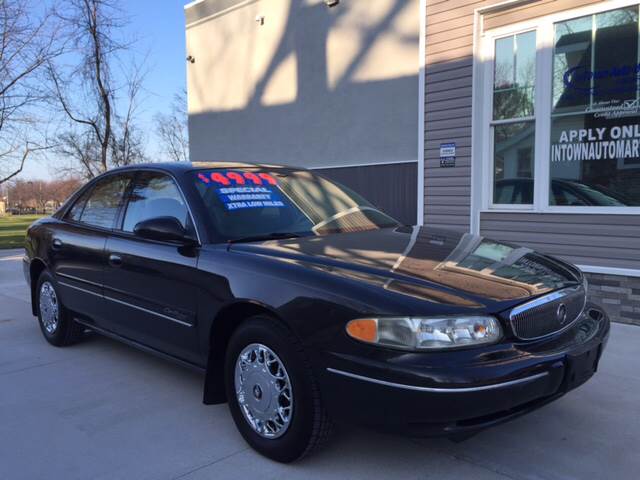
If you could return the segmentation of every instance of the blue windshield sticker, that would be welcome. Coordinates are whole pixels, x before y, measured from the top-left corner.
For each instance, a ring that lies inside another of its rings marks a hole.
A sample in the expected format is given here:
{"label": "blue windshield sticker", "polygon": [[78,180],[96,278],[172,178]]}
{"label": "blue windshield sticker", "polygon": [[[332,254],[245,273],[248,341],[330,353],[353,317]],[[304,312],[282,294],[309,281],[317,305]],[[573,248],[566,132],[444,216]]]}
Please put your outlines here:
{"label": "blue windshield sticker", "polygon": [[241,187],[222,187],[217,189],[216,192],[222,203],[228,211],[251,208],[261,208],[270,207],[281,208],[286,206],[278,192],[267,186],[243,186]]}

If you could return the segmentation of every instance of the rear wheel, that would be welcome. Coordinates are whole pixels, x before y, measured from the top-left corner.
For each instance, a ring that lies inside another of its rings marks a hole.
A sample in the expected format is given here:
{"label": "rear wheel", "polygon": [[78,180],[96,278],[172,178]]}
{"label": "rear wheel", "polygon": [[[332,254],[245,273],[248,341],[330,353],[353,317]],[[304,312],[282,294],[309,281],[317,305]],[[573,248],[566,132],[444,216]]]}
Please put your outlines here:
{"label": "rear wheel", "polygon": [[299,342],[285,327],[269,317],[257,316],[246,321],[233,333],[228,346],[225,364],[225,384],[230,410],[238,429],[248,443],[261,454],[280,462],[292,462],[311,452],[327,438],[330,432],[331,423],[322,404],[317,386],[311,368]]}
{"label": "rear wheel", "polygon": [[41,330],[46,340],[51,344],[55,346],[66,346],[78,342],[82,336],[84,329],[81,325],[74,321],[69,313],[64,307],[60,300],[54,279],[49,272],[45,271],[40,276],[36,288],[36,297],[38,309],[38,318]]}

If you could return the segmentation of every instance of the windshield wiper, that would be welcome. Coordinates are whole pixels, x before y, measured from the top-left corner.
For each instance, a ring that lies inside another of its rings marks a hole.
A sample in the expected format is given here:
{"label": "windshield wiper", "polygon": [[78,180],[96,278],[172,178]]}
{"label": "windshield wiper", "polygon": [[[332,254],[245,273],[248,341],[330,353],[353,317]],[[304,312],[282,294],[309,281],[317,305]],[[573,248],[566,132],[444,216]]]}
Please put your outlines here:
{"label": "windshield wiper", "polygon": [[298,238],[304,236],[298,233],[290,232],[272,232],[260,235],[246,236],[228,240],[227,242],[229,245],[237,243],[243,243],[261,241],[274,240],[283,239]]}

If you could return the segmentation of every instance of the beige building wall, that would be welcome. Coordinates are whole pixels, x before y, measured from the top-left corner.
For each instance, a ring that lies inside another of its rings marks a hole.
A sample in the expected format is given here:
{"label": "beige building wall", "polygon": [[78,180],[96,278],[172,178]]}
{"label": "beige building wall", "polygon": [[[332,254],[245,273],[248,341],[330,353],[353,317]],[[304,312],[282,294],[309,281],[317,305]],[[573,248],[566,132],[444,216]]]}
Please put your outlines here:
{"label": "beige building wall", "polygon": [[[228,160],[292,165],[320,169],[355,188],[391,213],[406,216],[406,221],[414,223],[416,218],[419,111],[418,98],[419,82],[420,0],[344,0],[331,9],[322,0],[204,0],[186,8],[187,54],[193,58],[193,63],[187,63],[190,149],[191,160]],[[375,182],[383,174],[387,182]]]}
{"label": "beige building wall", "polygon": [[187,9],[187,52],[195,61],[187,65],[192,160],[231,158],[235,160],[262,161],[321,167],[417,161],[419,41],[419,0],[351,0],[329,9],[322,0],[265,0],[238,2],[206,0]]}

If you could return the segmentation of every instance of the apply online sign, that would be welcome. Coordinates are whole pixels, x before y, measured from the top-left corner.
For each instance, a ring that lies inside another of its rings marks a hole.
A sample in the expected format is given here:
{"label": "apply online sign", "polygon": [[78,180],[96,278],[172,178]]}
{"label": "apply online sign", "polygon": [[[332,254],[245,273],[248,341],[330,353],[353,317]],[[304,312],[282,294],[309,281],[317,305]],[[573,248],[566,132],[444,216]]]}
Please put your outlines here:
{"label": "apply online sign", "polygon": [[560,133],[559,142],[552,145],[551,158],[553,162],[566,162],[616,159],[634,159],[640,157],[640,124],[619,126],[564,130]]}

